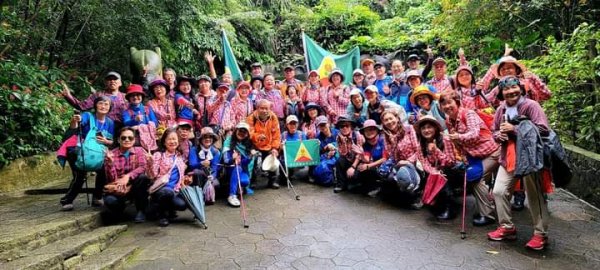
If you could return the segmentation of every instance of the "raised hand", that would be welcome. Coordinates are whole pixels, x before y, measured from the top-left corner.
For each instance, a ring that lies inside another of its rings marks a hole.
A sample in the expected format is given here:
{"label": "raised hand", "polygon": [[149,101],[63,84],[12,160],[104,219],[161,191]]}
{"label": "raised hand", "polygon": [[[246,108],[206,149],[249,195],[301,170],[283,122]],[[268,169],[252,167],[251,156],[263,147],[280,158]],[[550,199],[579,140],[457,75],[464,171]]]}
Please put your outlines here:
{"label": "raised hand", "polygon": [[61,80],[60,82],[61,88],[62,86],[62,90],[61,94],[65,97],[71,96],[70,90],[66,83],[65,82]]}
{"label": "raised hand", "polygon": [[204,56],[207,62],[209,63],[213,63],[216,56],[211,53],[213,52],[208,51],[206,52],[205,52]]}
{"label": "raised hand", "polygon": [[512,49],[508,43],[505,43],[505,47],[504,56],[508,56],[514,51],[513,47]]}

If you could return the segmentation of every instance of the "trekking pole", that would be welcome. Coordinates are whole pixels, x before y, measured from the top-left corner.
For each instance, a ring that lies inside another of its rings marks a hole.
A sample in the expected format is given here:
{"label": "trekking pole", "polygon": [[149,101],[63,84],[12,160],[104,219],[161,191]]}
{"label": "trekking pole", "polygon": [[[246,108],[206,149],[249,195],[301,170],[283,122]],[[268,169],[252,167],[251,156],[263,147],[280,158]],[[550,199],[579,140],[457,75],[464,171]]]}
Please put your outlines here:
{"label": "trekking pole", "polygon": [[249,228],[249,226],[247,223],[247,216],[245,206],[245,202],[243,198],[243,190],[242,190],[240,174],[239,169],[240,168],[239,165],[235,167],[237,175],[238,181],[238,187],[240,196],[241,204],[241,214],[244,228]]}
{"label": "trekking pole", "polygon": [[463,188],[463,199],[462,212],[461,229],[460,233],[461,235],[461,239],[463,239],[463,241],[466,237],[465,222],[466,208],[466,200],[467,184],[466,169],[465,172]]}
{"label": "trekking pole", "polygon": [[287,181],[287,187],[293,191],[296,200],[300,200],[300,195],[298,195],[296,191],[287,174],[285,169],[281,163],[279,165],[282,170]]}
{"label": "trekking pole", "polygon": [[[85,167],[85,157],[83,149],[83,135],[82,126],[80,122],[79,124],[79,132],[79,138],[82,160]],[[86,198],[88,206],[91,205],[89,194],[89,189],[87,181],[87,172],[82,170],[84,175],[83,177],[84,185],[85,183],[85,188]],[[90,119],[91,122],[94,119]]]}

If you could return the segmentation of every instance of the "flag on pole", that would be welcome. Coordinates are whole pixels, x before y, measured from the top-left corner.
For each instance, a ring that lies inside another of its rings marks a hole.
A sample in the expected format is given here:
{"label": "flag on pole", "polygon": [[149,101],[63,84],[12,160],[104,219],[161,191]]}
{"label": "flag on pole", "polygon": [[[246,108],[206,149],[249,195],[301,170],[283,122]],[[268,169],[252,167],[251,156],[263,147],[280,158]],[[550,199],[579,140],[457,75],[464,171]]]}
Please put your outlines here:
{"label": "flag on pole", "polygon": [[229,42],[224,29],[222,31],[222,36],[223,54],[225,66],[225,73],[231,73],[233,81],[239,81],[243,80],[242,73],[237,63],[236,59]]}
{"label": "flag on pole", "polygon": [[353,70],[360,67],[360,51],[358,46],[354,48],[345,54],[339,55],[334,54],[326,50],[320,46],[311,38],[302,31],[302,36],[305,58],[308,71],[314,70],[318,71],[322,82],[328,85],[328,78],[329,74],[333,69],[337,68],[341,70],[345,78],[344,83],[348,84],[352,82],[352,74]]}
{"label": "flag on pole", "polygon": [[301,167],[308,166],[318,165],[320,163],[319,146],[319,140],[311,139],[312,140],[294,141],[286,141],[284,145],[285,163],[287,168]]}

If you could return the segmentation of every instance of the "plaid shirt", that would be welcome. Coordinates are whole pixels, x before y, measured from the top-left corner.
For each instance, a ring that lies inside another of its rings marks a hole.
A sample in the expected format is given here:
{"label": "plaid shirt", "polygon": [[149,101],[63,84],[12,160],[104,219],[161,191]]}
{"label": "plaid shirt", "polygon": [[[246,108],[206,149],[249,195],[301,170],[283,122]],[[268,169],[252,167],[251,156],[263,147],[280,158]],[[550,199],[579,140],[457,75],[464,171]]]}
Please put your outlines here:
{"label": "plaid shirt", "polygon": [[238,124],[240,122],[245,120],[248,116],[252,114],[254,110],[254,106],[252,102],[249,98],[245,101],[243,100],[238,96],[238,97],[233,98],[230,103],[231,110],[231,120],[234,126]]}
{"label": "plaid shirt", "polygon": [[232,129],[235,125],[233,118],[233,114],[231,112],[231,106],[229,102],[225,101],[220,103],[220,105],[217,110],[212,113],[209,124],[212,125],[216,125],[221,126],[223,130],[228,131]]}
{"label": "plaid shirt", "polygon": [[159,100],[155,99],[149,100],[147,104],[153,110],[158,121],[158,126],[171,127],[176,125],[176,113],[173,99],[167,98],[165,103]]}
{"label": "plaid shirt", "polygon": [[285,117],[284,112],[285,102],[279,90],[274,89],[267,91],[264,89],[259,92],[259,99],[264,99],[269,100],[272,104],[272,110],[279,119],[283,119]]}
{"label": "plaid shirt", "polygon": [[[525,87],[527,93],[527,97],[541,104],[547,100],[551,98],[551,93],[549,89],[545,83],[536,75],[528,71],[525,72],[525,73],[519,76],[521,82]],[[491,83],[496,77],[495,73],[493,69],[495,66],[494,64],[486,73],[482,79],[483,85],[483,90],[488,90]],[[495,98],[499,90],[497,86],[486,94],[486,98],[489,94]]]}
{"label": "plaid shirt", "polygon": [[[215,108],[215,100],[213,100],[216,95],[216,91],[210,90],[210,92],[206,95],[197,94],[196,98],[198,110],[199,113],[196,117],[196,128],[201,128],[205,126],[210,123],[211,115]],[[220,104],[216,104],[217,107]],[[205,115],[206,112],[206,117]]]}
{"label": "plaid shirt", "polygon": [[[331,84],[327,91],[327,96],[326,103],[324,108],[327,112],[329,116],[330,123],[337,123],[338,117],[346,115],[346,110],[348,105],[350,101],[349,92],[349,88],[341,84],[334,88]],[[335,92],[339,94],[339,97],[334,97]]]}
{"label": "plaid shirt", "polygon": [[447,75],[443,75],[445,76],[441,79],[436,79],[435,77],[428,81],[427,84],[432,85],[437,91],[439,93],[447,88],[450,88],[451,86],[449,78],[448,79]]}
{"label": "plaid shirt", "polygon": [[184,158],[179,153],[171,154],[164,152],[157,152],[153,154],[152,161],[153,159],[152,165],[147,166],[146,172],[148,177],[152,179],[157,179],[167,174],[171,174],[171,168],[173,167],[173,163],[176,162],[175,166],[177,167],[179,175],[179,180],[175,186],[174,190],[179,191],[185,172],[186,166]]}
{"label": "plaid shirt", "polygon": [[432,173],[436,170],[440,170],[444,168],[452,167],[456,163],[456,159],[454,145],[450,139],[446,136],[444,136],[443,139],[444,150],[443,151],[438,148],[432,153],[428,153],[425,157],[421,148],[418,149],[417,154],[418,159],[423,166],[424,171],[428,173]]}
{"label": "plaid shirt", "polygon": [[475,112],[461,107],[459,110],[457,119],[448,118],[446,121],[446,125],[450,134],[455,133],[459,134],[458,139],[455,143],[457,148],[474,157],[483,158],[488,156],[497,150],[499,146],[494,140],[492,136],[486,137],[480,136],[480,131],[482,128],[487,129],[484,123]]}
{"label": "plaid shirt", "polygon": [[129,150],[129,155],[127,158],[121,151],[118,147],[110,151],[112,152],[113,160],[114,161],[110,162],[106,158],[104,167],[105,169],[107,179],[107,183],[111,183],[120,177],[126,174],[129,174],[131,180],[135,179],[146,171],[146,159],[144,154],[144,150],[140,147],[134,147]]}
{"label": "plaid shirt", "polygon": [[316,124],[315,120],[309,120],[309,122],[304,123],[302,127],[302,131],[306,134],[308,139],[312,139],[316,138],[316,134],[318,133],[318,128],[316,125]]}
{"label": "plaid shirt", "polygon": [[417,154],[416,154],[419,150],[415,132],[412,126],[404,126],[404,136],[401,138],[397,138],[397,142],[396,146],[392,153],[396,162],[406,160],[412,163],[415,163],[417,159]]}
{"label": "plaid shirt", "polygon": [[319,86],[321,85],[310,85],[305,88],[303,92],[301,97],[303,102],[307,104],[311,102],[318,104],[319,106],[323,106],[325,100],[324,89]]}
{"label": "plaid shirt", "polygon": [[[457,90],[457,92],[461,98],[461,107],[471,110],[482,109],[489,107],[489,106],[482,97],[483,96],[479,95],[472,96],[476,89],[459,87]],[[491,97],[488,92],[488,94],[486,94],[486,98],[490,103],[494,104],[495,100],[495,96]]]}
{"label": "plaid shirt", "polygon": [[125,94],[118,92],[114,96],[112,93],[108,93],[104,91],[100,92],[96,92],[92,94],[87,98],[85,100],[81,101],[74,97],[73,96],[65,97],[68,103],[69,103],[77,109],[84,111],[93,109],[94,104],[94,100],[99,97],[105,96],[110,98],[112,103],[112,109],[109,111],[108,116],[110,118],[115,122],[122,123],[122,112],[128,108],[128,103],[125,98]]}
{"label": "plaid shirt", "polygon": [[362,146],[365,141],[364,137],[356,131],[352,131],[351,136],[343,136],[340,131],[336,139],[338,150],[341,157],[345,157],[348,161],[354,161],[356,154],[352,150],[352,145]]}

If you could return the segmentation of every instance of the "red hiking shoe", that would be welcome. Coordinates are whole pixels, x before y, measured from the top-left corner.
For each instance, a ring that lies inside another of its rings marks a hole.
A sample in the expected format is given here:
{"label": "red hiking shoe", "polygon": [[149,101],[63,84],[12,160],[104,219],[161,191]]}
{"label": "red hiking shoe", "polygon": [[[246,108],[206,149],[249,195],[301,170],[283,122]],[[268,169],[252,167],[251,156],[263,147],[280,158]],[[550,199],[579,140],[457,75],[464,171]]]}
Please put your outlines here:
{"label": "red hiking shoe", "polygon": [[487,235],[489,240],[497,241],[508,240],[515,240],[516,238],[516,234],[517,232],[515,227],[511,228],[506,228],[502,226],[499,226],[496,230],[488,233]]}
{"label": "red hiking shoe", "polygon": [[526,245],[526,247],[535,250],[543,250],[547,244],[548,240],[547,237],[541,235],[535,234],[534,234],[532,238],[530,240]]}

